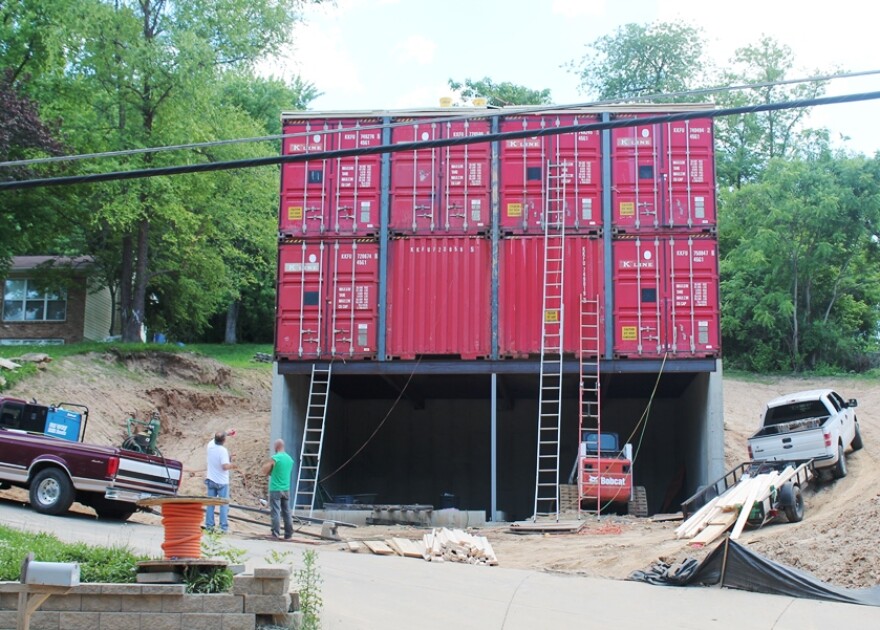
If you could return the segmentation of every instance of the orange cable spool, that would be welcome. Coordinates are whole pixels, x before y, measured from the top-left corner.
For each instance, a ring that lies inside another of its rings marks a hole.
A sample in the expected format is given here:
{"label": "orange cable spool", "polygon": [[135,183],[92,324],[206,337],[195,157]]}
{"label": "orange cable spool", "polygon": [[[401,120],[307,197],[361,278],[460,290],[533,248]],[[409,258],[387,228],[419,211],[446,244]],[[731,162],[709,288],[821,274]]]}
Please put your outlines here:
{"label": "orange cable spool", "polygon": [[165,541],[161,544],[166,559],[189,558],[197,559],[201,557],[201,525],[204,515],[204,509],[202,503],[166,503],[162,505],[162,521],[165,532]]}

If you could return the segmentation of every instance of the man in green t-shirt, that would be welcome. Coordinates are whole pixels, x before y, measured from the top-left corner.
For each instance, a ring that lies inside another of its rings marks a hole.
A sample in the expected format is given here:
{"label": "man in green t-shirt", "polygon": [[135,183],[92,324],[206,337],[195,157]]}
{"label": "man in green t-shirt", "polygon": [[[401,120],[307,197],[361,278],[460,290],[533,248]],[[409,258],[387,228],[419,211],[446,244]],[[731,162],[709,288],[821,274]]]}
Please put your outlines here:
{"label": "man in green t-shirt", "polygon": [[290,493],[291,475],[294,462],[292,457],[284,451],[284,440],[278,438],[274,443],[274,455],[263,464],[262,472],[269,476],[269,498],[271,518],[271,534],[273,538],[280,538],[280,520],[284,520],[284,539],[291,539],[293,531],[290,504]]}

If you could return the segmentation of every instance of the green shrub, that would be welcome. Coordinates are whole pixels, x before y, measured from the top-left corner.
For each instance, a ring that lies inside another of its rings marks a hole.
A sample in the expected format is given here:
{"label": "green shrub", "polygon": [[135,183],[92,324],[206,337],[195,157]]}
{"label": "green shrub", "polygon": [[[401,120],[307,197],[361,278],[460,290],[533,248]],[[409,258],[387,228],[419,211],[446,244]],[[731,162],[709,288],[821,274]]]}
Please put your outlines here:
{"label": "green shrub", "polygon": [[137,554],[124,546],[108,547],[92,546],[81,543],[65,543],[48,533],[38,533],[34,534],[0,526],[0,581],[19,581],[21,562],[29,552],[33,552],[35,561],[48,562],[77,562],[80,567],[80,580],[84,582],[134,583],[136,578],[137,563],[150,559],[145,555]]}

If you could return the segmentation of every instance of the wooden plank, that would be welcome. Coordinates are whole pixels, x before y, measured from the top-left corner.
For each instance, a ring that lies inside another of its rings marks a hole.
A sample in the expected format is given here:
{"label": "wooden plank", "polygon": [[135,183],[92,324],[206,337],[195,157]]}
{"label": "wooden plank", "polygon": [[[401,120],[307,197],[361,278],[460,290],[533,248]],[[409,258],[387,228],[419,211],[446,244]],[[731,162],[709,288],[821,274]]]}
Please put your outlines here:
{"label": "wooden plank", "polygon": [[734,540],[738,539],[744,528],[758,494],[759,494],[767,481],[763,480],[760,483],[754,484],[749,495],[744,502],[735,522],[730,538]]}
{"label": "wooden plank", "polygon": [[722,512],[726,520],[708,524],[698,535],[693,538],[689,544],[695,546],[701,546],[712,542],[719,537],[733,525],[738,515],[733,512]]}
{"label": "wooden plank", "polygon": [[377,555],[392,555],[395,553],[393,549],[386,544],[385,542],[381,541],[363,541],[363,544],[373,553]]}
{"label": "wooden plank", "polygon": [[401,555],[407,557],[422,558],[424,554],[424,545],[412,540],[396,537],[391,540],[400,551]]}
{"label": "wooden plank", "polygon": [[348,541],[347,546],[348,550],[354,553],[357,553],[362,551],[364,547],[360,542],[356,541]]}
{"label": "wooden plank", "polygon": [[653,522],[662,522],[675,521],[679,520],[683,521],[683,513],[679,511],[674,513],[656,514],[652,516],[649,520]]}

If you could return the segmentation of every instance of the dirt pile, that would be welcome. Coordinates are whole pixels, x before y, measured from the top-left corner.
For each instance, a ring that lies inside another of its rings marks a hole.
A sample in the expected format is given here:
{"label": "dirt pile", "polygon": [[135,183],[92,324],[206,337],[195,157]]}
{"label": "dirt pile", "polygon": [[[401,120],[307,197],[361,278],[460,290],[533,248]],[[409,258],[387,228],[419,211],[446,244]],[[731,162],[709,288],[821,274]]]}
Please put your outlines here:
{"label": "dirt pile", "polygon": [[[105,353],[73,357],[52,362],[48,368],[15,388],[10,395],[47,402],[71,401],[88,405],[91,411],[87,433],[89,441],[117,445],[123,441],[126,418],[132,415],[147,420],[152,410],[161,413],[162,431],[158,444],[164,455],[184,462],[183,494],[204,495],[204,448],[215,431],[232,427],[239,431],[227,444],[240,470],[232,476],[232,498],[237,503],[256,507],[265,495],[265,481],[258,468],[269,452],[271,367],[261,364],[252,369],[232,370],[212,360],[187,354],[157,352],[144,354]],[[788,392],[819,387],[833,387],[845,397],[859,399],[858,416],[866,447],[849,458],[849,475],[845,479],[821,485],[805,494],[806,520],[797,524],[778,523],[744,533],[740,541],[763,554],[814,574],[820,578],[843,586],[866,587],[880,584],[880,471],[875,453],[880,451],[880,386],[859,378],[832,379],[763,378],[759,381],[725,377],[724,386],[725,459],[729,467],[747,459],[746,438],[756,430],[763,407],[768,399]],[[620,579],[660,558],[668,561],[704,554],[673,537],[677,522],[655,522],[627,517],[611,517],[589,522],[578,535],[526,536],[510,533],[503,527],[487,527],[487,534],[502,566],[538,569]],[[422,530],[380,527],[339,531],[351,539],[379,539],[393,535],[420,537]],[[235,522],[236,531],[255,531],[251,526]]]}

